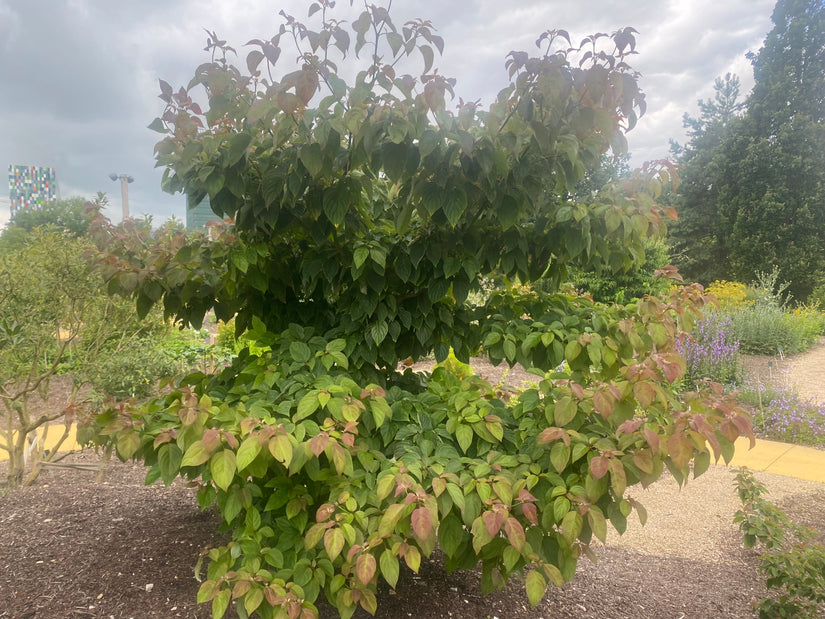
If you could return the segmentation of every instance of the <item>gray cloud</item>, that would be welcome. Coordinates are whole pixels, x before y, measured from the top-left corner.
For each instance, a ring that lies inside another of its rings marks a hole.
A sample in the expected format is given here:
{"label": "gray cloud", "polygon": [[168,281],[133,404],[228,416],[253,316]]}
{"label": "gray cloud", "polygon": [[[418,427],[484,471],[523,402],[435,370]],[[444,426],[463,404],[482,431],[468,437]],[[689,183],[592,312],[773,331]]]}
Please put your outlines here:
{"label": "gray cloud", "polygon": [[[92,196],[100,189],[109,192],[113,205],[111,216],[119,218],[119,188],[106,177],[111,172],[132,174],[136,180],[129,190],[132,212],[151,214],[159,220],[172,215],[184,218],[183,198],[167,196],[160,191],[161,171],[154,169],[153,146],[158,136],[145,128],[161,111],[157,81],[161,77],[176,86],[187,83],[197,65],[206,60],[203,27],[212,29],[235,45],[242,59],[246,53],[242,45],[251,38],[271,36],[278,28],[280,7],[302,18],[305,14],[306,0],[288,0],[275,5],[265,0],[146,0],[114,3],[109,0],[0,0],[0,83],[6,96],[0,97],[0,172],[10,163],[55,166],[62,193]],[[648,97],[648,113],[628,137],[634,163],[668,156],[668,137],[682,139],[681,114],[695,112],[697,99],[711,97],[714,78],[730,70],[740,75],[745,95],[753,82],[744,52],[757,50],[769,27],[773,0],[655,0],[571,2],[567,0],[526,0],[508,4],[497,0],[467,0],[452,3],[441,0],[395,0],[393,8],[397,22],[417,17],[430,18],[447,43],[440,72],[458,78],[457,95],[487,104],[506,83],[504,56],[512,49],[534,50],[536,36],[549,28],[566,28],[575,38],[628,26],[638,29],[638,54],[632,65],[643,74],[642,85]],[[7,215],[6,205],[0,201],[0,225]],[[5,182],[0,182],[0,196],[6,197]]]}

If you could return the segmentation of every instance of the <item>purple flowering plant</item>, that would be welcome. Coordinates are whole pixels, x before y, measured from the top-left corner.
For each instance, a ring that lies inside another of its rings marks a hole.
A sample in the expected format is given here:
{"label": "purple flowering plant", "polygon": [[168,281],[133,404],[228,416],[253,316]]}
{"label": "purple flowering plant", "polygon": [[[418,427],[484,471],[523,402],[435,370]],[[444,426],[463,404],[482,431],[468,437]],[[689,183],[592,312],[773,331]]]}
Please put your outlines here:
{"label": "purple flowering plant", "polygon": [[785,442],[821,447],[825,447],[825,403],[818,403],[811,400],[803,400],[790,389],[779,388],[776,395],[760,409],[756,410],[753,415],[754,428],[756,432],[764,437]]}
{"label": "purple flowering plant", "polygon": [[685,385],[692,388],[700,381],[708,379],[725,384],[735,383],[739,373],[739,342],[732,337],[732,326],[730,316],[713,313],[697,323],[691,334],[682,338],[677,344],[677,349],[686,361]]}

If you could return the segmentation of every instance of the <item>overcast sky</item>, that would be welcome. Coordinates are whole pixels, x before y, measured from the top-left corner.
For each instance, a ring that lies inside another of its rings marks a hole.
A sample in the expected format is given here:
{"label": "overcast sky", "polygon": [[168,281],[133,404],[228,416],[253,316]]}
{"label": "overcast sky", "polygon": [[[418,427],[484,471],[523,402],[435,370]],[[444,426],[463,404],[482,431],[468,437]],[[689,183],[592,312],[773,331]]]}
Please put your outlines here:
{"label": "overcast sky", "polygon": [[[252,38],[270,38],[278,29],[281,8],[303,20],[310,0],[145,0],[125,2],[106,0],[0,0],[0,215],[0,226],[8,220],[8,188],[5,179],[9,164],[55,167],[61,197],[93,197],[98,190],[110,194],[112,220],[120,220],[120,186],[108,178],[109,173],[126,173],[136,178],[129,191],[132,215],[151,214],[158,224],[169,216],[185,217],[184,198],[165,194],[160,190],[161,171],[154,168],[153,147],[159,136],[145,127],[164,109],[157,95],[159,77],[177,87],[187,84],[197,66],[206,60],[204,27],[215,31],[238,49],[242,67],[247,51],[242,45]],[[534,41],[543,30],[567,28],[576,42],[586,35],[631,26],[639,31],[633,66],[642,73],[641,85],[647,97],[648,111],[628,137],[633,164],[668,156],[668,137],[683,141],[682,114],[696,114],[696,100],[712,96],[714,78],[730,71],[741,76],[743,97],[752,88],[752,70],[744,54],[758,50],[770,26],[774,0],[618,0],[394,0],[395,24],[417,17],[429,18],[446,41],[444,55],[437,63],[442,74],[458,78],[456,95],[468,100],[481,99],[485,107],[507,82],[503,59],[510,50],[536,51]]]}

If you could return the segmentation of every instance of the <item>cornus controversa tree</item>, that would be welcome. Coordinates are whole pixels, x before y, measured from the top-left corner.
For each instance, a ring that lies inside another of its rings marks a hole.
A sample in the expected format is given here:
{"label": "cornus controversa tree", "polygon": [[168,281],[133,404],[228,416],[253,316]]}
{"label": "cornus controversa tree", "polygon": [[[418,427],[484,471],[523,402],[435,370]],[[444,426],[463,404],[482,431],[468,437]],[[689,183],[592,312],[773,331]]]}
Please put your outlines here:
{"label": "cornus controversa tree", "polygon": [[[347,618],[360,606],[374,614],[379,580],[396,587],[402,561],[413,570],[440,545],[449,571],[480,567],[484,592],[500,587],[513,575],[524,579],[528,600],[537,605],[547,586],[573,578],[578,558],[612,526],[623,532],[632,510],[644,521],[646,512],[627,492],[632,485],[652,483],[667,467],[680,483],[706,469],[712,457],[730,459],[737,436],[751,433],[749,422],[716,387],[676,396],[683,365],[673,343],[704,301],[699,287],[674,287],[668,298],[647,297],[630,306],[604,305],[558,289],[570,265],[621,271],[643,257],[643,240],[663,234],[668,211],[655,206],[655,196],[672,175],[666,167],[651,167],[581,203],[570,198],[577,182],[610,150],[619,154],[645,103],[627,59],[635,51],[634,29],[587,37],[577,49],[563,30],[541,34],[536,55],[513,51],[506,56],[508,83],[488,110],[453,97],[454,82],[432,68],[443,43],[428,20],[395,25],[386,9],[369,5],[352,23],[334,18],[331,1],[310,5],[317,30],[288,17],[275,37],[250,41],[244,67],[232,65],[233,49],[211,32],[206,46],[212,55],[185,89],[160,83],[167,110],[151,126],[165,135],[155,148],[167,191],[183,191],[196,202],[208,194],[214,212],[230,222],[209,239],[176,237],[147,245],[119,233],[107,245],[111,288],[134,295],[140,312],[161,301],[168,316],[197,325],[209,309],[237,324],[257,345],[216,376],[190,375],[169,395],[137,409],[109,413],[99,419],[123,458],[141,458],[150,467],[147,480],[197,479],[201,505],[218,504],[233,541],[207,552],[198,598],[219,618],[232,602],[241,616],[313,617],[321,594]],[[482,347],[490,359],[537,368],[536,387],[505,395],[459,364]],[[400,373],[398,361],[432,354],[442,362],[431,374]],[[481,296],[482,280],[492,277],[542,286],[512,286]]]}

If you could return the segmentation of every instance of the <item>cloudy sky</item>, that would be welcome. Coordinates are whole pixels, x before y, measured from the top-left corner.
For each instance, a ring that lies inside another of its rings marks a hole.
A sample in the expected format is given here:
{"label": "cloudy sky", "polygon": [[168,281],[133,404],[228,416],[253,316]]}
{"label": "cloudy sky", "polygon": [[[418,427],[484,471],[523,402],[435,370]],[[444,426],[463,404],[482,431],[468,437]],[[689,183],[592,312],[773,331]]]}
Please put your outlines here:
{"label": "cloudy sky", "polygon": [[[161,171],[154,168],[153,147],[159,135],[145,128],[164,108],[157,97],[159,77],[176,87],[187,84],[197,66],[206,60],[204,27],[214,31],[234,45],[245,59],[244,43],[253,38],[270,38],[278,29],[281,8],[303,20],[310,0],[145,0],[125,2],[106,0],[0,0],[0,170],[4,178],[9,164],[56,167],[60,197],[109,193],[113,220],[120,219],[120,189],[107,175],[125,173],[136,178],[130,189],[130,207],[133,215],[151,214],[158,223],[170,216],[185,218],[184,198],[165,194],[160,190]],[[578,40],[586,35],[631,26],[639,31],[633,66],[642,73],[642,87],[647,96],[648,112],[628,137],[634,165],[668,155],[668,137],[683,141],[682,114],[696,114],[696,99],[711,97],[714,78],[729,71],[740,75],[743,95],[750,91],[753,76],[745,53],[758,50],[770,26],[774,0],[490,0],[395,0],[392,7],[396,25],[416,16],[430,19],[446,41],[444,56],[437,63],[442,74],[457,77],[456,95],[488,104],[507,81],[503,58],[511,50],[535,51],[534,40],[546,29],[565,28]],[[0,226],[8,220],[7,182],[0,180]],[[364,0],[355,0],[356,10]]]}

